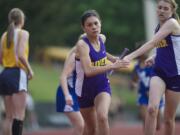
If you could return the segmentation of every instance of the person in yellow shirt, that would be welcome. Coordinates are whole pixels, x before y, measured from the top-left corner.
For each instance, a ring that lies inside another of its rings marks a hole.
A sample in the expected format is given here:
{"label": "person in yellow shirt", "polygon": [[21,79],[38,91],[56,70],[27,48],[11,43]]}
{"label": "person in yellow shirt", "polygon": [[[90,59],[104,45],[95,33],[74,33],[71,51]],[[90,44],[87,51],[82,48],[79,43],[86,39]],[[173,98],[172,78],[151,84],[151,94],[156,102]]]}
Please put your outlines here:
{"label": "person in yellow shirt", "polygon": [[25,16],[22,10],[18,8],[14,8],[9,11],[8,17],[9,25],[7,31],[4,32],[1,38],[0,45],[0,62],[4,69],[1,73],[0,76],[0,95],[4,96],[4,98],[6,118],[5,118],[3,134],[8,135],[22,135],[23,123],[23,122],[25,115],[27,88],[28,80],[32,79],[32,78],[34,74],[32,69],[28,61],[29,49],[29,32],[23,29],[24,24]]}

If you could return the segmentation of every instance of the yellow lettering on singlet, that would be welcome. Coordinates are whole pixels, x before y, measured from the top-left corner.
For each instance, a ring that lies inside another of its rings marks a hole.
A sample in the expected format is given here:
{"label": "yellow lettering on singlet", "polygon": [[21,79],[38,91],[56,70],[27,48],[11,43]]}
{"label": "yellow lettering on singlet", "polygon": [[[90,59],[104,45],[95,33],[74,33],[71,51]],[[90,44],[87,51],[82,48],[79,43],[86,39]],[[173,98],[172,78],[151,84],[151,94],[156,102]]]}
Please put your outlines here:
{"label": "yellow lettering on singlet", "polygon": [[99,60],[94,62],[92,62],[92,66],[105,66],[107,63],[107,57],[105,57]]}
{"label": "yellow lettering on singlet", "polygon": [[168,45],[166,41],[167,40],[162,40],[156,45],[157,48],[161,48],[169,46]]}

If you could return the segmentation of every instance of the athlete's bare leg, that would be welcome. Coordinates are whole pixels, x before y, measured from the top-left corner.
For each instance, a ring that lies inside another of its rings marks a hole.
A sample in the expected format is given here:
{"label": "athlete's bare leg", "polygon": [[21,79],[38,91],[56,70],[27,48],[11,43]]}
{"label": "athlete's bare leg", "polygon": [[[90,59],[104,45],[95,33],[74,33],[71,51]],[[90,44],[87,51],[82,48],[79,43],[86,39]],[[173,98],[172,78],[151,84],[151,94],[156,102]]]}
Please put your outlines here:
{"label": "athlete's bare leg", "polygon": [[159,108],[159,104],[162,96],[165,91],[165,85],[164,81],[160,78],[156,76],[155,76],[151,78],[150,84],[149,97],[149,101],[148,108],[145,121],[145,135],[155,135],[157,123],[157,117]]}
{"label": "athlete's bare leg", "polygon": [[85,123],[85,127],[83,135],[97,135],[97,119],[96,112],[94,107],[90,107],[88,108],[83,108],[83,109],[81,108],[80,110],[83,117]]}
{"label": "athlete's bare leg", "polygon": [[4,98],[5,112],[5,119],[3,125],[3,135],[12,135],[12,128],[13,114],[13,105],[12,96],[5,96]]}
{"label": "athlete's bare leg", "polygon": [[97,115],[98,127],[98,135],[110,135],[110,131],[109,126],[108,116],[109,108],[111,100],[111,96],[107,93],[105,92],[101,92],[103,93],[98,94],[95,99],[95,106]]}
{"label": "athlete's bare leg", "polygon": [[74,127],[74,129],[73,134],[76,135],[83,135],[84,127],[84,121],[82,116],[80,112],[66,112],[68,113],[64,113],[67,115],[71,122]]}
{"label": "athlete's bare leg", "polygon": [[178,106],[180,99],[180,92],[176,92],[169,90],[167,90],[165,94],[165,98],[166,96],[165,100],[166,104],[165,102],[165,112],[164,117],[165,121],[164,119],[165,123],[165,130],[164,134],[167,135],[174,135],[175,129],[175,120],[176,110]]}

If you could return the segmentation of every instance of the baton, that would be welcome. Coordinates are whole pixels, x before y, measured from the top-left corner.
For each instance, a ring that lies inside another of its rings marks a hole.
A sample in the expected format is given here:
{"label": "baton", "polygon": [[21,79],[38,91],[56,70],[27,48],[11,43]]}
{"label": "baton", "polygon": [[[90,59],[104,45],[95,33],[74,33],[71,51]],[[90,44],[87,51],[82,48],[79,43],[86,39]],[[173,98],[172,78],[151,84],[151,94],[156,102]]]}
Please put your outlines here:
{"label": "baton", "polygon": [[[119,59],[123,59],[127,54],[129,51],[129,49],[128,48],[124,48],[123,52],[120,54]],[[109,73],[109,75],[113,75],[112,74],[114,71],[115,70],[111,70]]]}

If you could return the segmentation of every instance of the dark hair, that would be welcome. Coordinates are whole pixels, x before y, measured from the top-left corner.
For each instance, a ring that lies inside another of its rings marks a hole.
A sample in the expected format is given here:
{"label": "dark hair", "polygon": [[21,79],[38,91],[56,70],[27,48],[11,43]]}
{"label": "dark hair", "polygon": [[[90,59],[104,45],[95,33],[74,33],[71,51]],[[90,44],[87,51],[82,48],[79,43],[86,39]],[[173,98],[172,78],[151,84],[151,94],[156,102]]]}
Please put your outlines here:
{"label": "dark hair", "polygon": [[168,3],[171,4],[173,10],[173,14],[172,17],[179,21],[179,14],[178,16],[177,11],[178,5],[175,0],[157,0],[157,2],[163,1]]}
{"label": "dark hair", "polygon": [[16,26],[22,23],[23,20],[25,16],[24,15],[23,11],[21,9],[17,8],[12,8],[8,15],[8,17],[9,25],[7,29],[7,48],[9,48],[13,40],[14,34],[14,30],[15,26]]}
{"label": "dark hair", "polygon": [[90,16],[95,16],[96,17],[100,20],[101,20],[99,15],[97,11],[95,10],[88,10],[84,12],[81,17],[81,23],[83,27],[84,25],[84,24],[87,18],[92,17]]}

